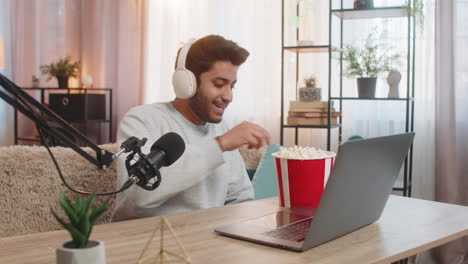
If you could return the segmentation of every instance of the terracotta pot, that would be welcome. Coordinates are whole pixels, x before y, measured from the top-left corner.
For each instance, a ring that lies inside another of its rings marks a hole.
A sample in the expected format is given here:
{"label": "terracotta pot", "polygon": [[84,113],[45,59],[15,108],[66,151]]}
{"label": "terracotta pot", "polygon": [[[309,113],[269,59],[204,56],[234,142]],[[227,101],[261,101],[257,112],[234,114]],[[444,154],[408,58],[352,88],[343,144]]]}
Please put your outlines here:
{"label": "terracotta pot", "polygon": [[66,247],[73,243],[70,241],[65,243],[60,247],[56,249],[56,258],[57,264],[105,264],[106,262],[105,250],[105,246],[103,241],[95,241],[89,240],[87,248],[72,248]]}

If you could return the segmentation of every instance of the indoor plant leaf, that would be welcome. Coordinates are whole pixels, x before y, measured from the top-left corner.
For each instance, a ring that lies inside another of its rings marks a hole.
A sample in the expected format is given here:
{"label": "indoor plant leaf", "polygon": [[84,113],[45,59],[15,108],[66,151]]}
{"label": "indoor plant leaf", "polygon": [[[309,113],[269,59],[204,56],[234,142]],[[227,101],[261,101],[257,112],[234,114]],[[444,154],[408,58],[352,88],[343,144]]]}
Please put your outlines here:
{"label": "indoor plant leaf", "polygon": [[77,223],[79,220],[78,216],[75,212],[73,207],[70,202],[63,193],[61,193],[60,202],[61,207],[62,207],[72,223]]}
{"label": "indoor plant leaf", "polygon": [[107,201],[95,209],[92,204],[95,200],[95,195],[92,195],[83,200],[81,196],[77,196],[73,205],[67,197],[61,192],[60,200],[60,204],[71,222],[68,223],[61,218],[51,209],[52,213],[61,226],[65,228],[70,234],[72,238],[72,244],[74,247],[81,248],[87,247],[89,238],[94,224],[95,224],[101,215],[107,210],[109,201]]}

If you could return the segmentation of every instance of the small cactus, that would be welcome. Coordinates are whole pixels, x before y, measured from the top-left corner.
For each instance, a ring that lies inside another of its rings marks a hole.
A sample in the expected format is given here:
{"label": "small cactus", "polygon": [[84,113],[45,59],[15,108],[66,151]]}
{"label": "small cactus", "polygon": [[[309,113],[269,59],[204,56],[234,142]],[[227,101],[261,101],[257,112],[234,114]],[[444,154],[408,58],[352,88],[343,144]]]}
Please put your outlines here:
{"label": "small cactus", "polygon": [[316,78],[312,76],[312,77],[305,78],[304,81],[305,86],[309,88],[316,88]]}

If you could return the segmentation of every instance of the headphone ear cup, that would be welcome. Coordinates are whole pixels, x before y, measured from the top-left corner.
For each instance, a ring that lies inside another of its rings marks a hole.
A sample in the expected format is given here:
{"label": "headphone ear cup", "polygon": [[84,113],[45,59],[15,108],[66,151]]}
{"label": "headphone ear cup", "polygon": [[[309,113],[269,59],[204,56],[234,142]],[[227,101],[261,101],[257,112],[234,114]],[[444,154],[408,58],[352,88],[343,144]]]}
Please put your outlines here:
{"label": "headphone ear cup", "polygon": [[176,96],[177,98],[184,99],[188,99],[192,97],[195,93],[197,88],[197,84],[196,79],[193,73],[190,71],[186,69],[179,69],[174,72],[172,79],[172,82]]}

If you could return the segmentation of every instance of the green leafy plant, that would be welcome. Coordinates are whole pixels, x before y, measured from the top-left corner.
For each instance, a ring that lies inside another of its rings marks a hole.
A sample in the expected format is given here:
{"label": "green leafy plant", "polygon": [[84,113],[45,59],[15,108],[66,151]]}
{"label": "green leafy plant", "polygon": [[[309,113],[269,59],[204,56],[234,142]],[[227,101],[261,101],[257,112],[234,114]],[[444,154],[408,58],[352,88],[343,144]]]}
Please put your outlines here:
{"label": "green leafy plant", "polygon": [[394,69],[393,65],[397,63],[400,57],[400,54],[394,54],[388,55],[389,49],[385,49],[377,44],[376,45],[371,33],[367,39],[364,48],[358,48],[348,44],[341,51],[341,55],[340,59],[346,62],[346,66],[344,70],[344,75],[347,77],[375,78],[380,74]]}
{"label": "green leafy plant", "polygon": [[95,198],[95,195],[90,195],[87,199],[83,199],[79,196],[76,197],[74,205],[67,197],[62,191],[59,201],[62,208],[65,212],[70,222],[67,222],[61,218],[51,209],[52,213],[58,222],[70,233],[72,240],[70,247],[75,248],[87,248],[89,237],[92,231],[94,225],[104,212],[107,210],[109,201],[107,201],[98,207],[93,207],[92,204]]}
{"label": "green leafy plant", "polygon": [[405,0],[404,9],[406,9],[409,14],[414,17],[415,22],[419,27],[422,30],[424,26],[424,18],[425,20],[424,11],[424,0]]}
{"label": "green leafy plant", "polygon": [[316,78],[312,76],[310,77],[304,78],[304,83],[306,87],[311,88],[315,88],[316,86]]}
{"label": "green leafy plant", "polygon": [[63,79],[68,80],[69,77],[77,78],[79,74],[80,68],[80,61],[71,62],[71,56],[67,56],[60,59],[56,62],[46,65],[40,65],[40,69],[43,75],[48,75],[47,82],[53,77],[57,78],[58,80]]}

